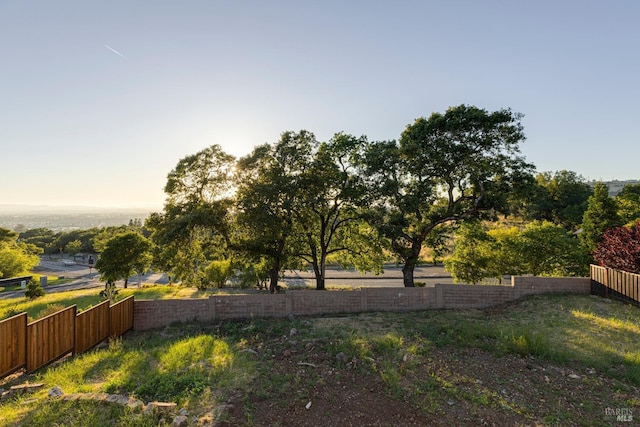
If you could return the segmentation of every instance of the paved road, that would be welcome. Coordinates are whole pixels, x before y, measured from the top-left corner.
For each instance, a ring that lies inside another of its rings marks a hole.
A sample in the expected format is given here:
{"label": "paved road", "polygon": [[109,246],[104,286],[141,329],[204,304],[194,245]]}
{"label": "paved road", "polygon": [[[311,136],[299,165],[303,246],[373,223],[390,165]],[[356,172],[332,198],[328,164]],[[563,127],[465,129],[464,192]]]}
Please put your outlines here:
{"label": "paved road", "polygon": [[[66,264],[57,260],[42,259],[39,265],[34,269],[34,273],[45,275],[69,278],[74,279],[67,284],[44,287],[46,292],[56,292],[104,287],[104,283],[99,280],[96,270],[87,265],[79,264]],[[401,268],[394,265],[387,265],[382,275],[362,274],[354,270],[348,270],[332,267],[327,269],[326,286],[377,287],[403,287],[402,273]],[[454,283],[451,277],[442,266],[422,266],[415,269],[414,276],[415,281],[424,282],[429,286],[439,283]],[[310,286],[316,286],[313,271],[287,271],[281,282],[292,288]],[[140,277],[141,283],[165,284],[169,282],[168,277],[161,273],[150,273]],[[24,296],[24,291],[0,292],[0,299]],[[138,278],[134,276],[129,281],[130,286],[135,286]],[[116,285],[121,288],[124,282],[120,280]]]}
{"label": "paved road", "polygon": [[[369,273],[363,274],[353,270],[345,270],[337,268],[328,268],[326,275],[326,286],[377,287],[403,287],[403,279],[401,267],[386,265],[382,275],[376,275]],[[442,266],[422,266],[416,268],[414,272],[414,281],[426,283],[428,286],[438,283],[453,283],[452,277],[446,272]],[[287,271],[285,277],[282,281],[289,287],[315,286],[315,280],[313,271],[308,271],[304,272],[298,271],[291,272]]]}

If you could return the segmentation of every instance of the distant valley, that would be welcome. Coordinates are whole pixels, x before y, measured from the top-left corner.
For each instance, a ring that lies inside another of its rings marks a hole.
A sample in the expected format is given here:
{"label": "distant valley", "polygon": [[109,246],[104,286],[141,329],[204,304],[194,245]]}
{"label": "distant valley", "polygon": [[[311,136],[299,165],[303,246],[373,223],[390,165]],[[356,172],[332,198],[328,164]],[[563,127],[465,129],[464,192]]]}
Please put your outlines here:
{"label": "distant valley", "polygon": [[[123,208],[105,208],[81,206],[15,205],[0,204],[0,227],[18,231],[36,228],[47,228],[57,232],[98,227],[115,226],[127,224],[133,219],[139,219],[143,221],[153,212],[160,212],[164,209],[160,206],[155,207]],[[615,197],[625,185],[638,184],[640,180],[613,181],[602,181],[608,185],[610,196]],[[588,181],[589,185],[594,186],[597,181]]]}
{"label": "distant valley", "polygon": [[105,208],[78,206],[40,206],[18,205],[0,205],[0,227],[18,231],[36,228],[46,228],[56,231],[67,231],[97,227],[115,226],[127,224],[133,219],[139,219],[143,221],[153,212],[159,212],[163,208]]}

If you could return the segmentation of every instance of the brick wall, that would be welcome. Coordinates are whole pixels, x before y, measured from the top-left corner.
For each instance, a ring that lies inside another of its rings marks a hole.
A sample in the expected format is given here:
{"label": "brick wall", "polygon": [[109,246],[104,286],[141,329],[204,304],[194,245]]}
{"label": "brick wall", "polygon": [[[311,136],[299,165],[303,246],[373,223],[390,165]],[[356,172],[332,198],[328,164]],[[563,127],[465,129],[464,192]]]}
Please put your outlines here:
{"label": "brick wall", "polygon": [[513,277],[510,285],[494,286],[448,284],[437,284],[431,287],[415,288],[364,288],[352,291],[323,291],[293,290],[280,294],[226,295],[212,296],[206,299],[158,300],[135,300],[134,311],[134,330],[144,330],[158,328],[177,322],[196,320],[205,321],[261,317],[278,317],[342,313],[350,313],[372,311],[413,311],[429,309],[450,309],[483,308],[508,302],[529,295],[545,293],[565,293],[590,294],[591,278]]}

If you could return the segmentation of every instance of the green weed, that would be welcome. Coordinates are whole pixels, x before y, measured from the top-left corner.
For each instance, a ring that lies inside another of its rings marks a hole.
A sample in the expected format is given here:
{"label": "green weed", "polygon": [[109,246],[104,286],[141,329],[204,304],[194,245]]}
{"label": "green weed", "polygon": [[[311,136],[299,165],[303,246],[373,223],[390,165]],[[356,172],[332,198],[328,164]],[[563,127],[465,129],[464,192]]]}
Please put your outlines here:
{"label": "green weed", "polygon": [[500,331],[497,343],[498,349],[506,353],[511,353],[523,356],[531,355],[536,357],[551,358],[552,354],[549,341],[545,336],[535,331],[522,329],[512,330],[506,331]]}

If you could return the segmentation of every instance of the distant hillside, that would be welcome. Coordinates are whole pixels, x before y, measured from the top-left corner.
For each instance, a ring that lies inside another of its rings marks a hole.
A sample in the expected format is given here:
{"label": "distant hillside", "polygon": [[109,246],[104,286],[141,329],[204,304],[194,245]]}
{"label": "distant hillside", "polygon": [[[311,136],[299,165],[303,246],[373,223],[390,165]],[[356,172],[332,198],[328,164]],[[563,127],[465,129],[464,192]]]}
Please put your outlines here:
{"label": "distant hillside", "polygon": [[95,227],[117,226],[127,224],[133,219],[139,219],[143,221],[152,212],[161,210],[161,208],[154,209],[150,208],[125,208],[121,209],[74,206],[66,206],[62,207],[54,206],[1,205],[0,205],[0,227],[6,228],[17,231],[36,228],[46,228],[56,231],[67,231],[79,229],[87,229]]}
{"label": "distant hillside", "polygon": [[640,180],[628,180],[624,181],[615,180],[611,181],[591,181],[587,183],[593,188],[597,182],[602,182],[608,186],[609,190],[609,196],[613,197],[617,196],[622,189],[627,185],[634,185],[640,183]]}

